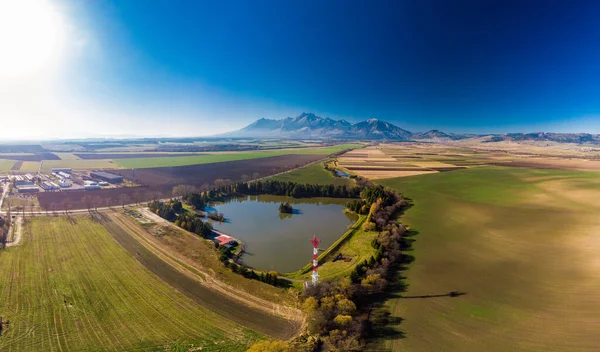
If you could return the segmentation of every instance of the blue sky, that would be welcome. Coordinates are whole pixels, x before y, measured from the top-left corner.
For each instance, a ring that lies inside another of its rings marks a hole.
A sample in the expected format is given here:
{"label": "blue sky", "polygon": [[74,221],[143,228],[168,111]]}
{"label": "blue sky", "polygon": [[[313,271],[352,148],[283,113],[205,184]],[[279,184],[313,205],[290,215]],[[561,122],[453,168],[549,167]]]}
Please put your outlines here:
{"label": "blue sky", "polygon": [[49,116],[27,107],[34,120],[46,116],[66,121],[65,126],[52,133],[58,137],[114,135],[207,135],[239,128],[261,117],[281,118],[311,111],[319,115],[356,121],[376,117],[416,132],[434,128],[454,132],[476,132],[567,131],[600,132],[600,23],[595,16],[600,10],[600,2],[556,1],[364,1],[154,1],[105,1],[47,0],[60,16],[65,33],[60,65],[52,67],[51,89],[43,89],[22,99],[28,104],[49,101]]}

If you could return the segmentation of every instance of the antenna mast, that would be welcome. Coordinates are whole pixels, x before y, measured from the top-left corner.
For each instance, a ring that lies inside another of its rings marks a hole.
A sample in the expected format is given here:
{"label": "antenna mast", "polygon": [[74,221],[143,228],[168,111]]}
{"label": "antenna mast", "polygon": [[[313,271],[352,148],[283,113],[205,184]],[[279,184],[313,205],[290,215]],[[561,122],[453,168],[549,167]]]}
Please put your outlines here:
{"label": "antenna mast", "polygon": [[318,270],[318,245],[321,241],[320,239],[315,236],[313,236],[313,237],[310,241],[313,245],[313,265],[311,279],[312,277],[312,284],[314,285],[318,284],[319,277]]}

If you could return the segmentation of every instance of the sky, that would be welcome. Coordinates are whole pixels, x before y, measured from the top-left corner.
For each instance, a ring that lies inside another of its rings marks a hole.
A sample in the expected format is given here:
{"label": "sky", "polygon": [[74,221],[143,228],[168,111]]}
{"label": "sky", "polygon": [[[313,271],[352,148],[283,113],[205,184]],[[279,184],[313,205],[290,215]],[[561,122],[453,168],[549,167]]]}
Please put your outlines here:
{"label": "sky", "polygon": [[274,1],[43,0],[0,0],[0,42],[4,51],[0,57],[0,139],[159,136],[204,136],[238,129],[260,118],[283,118],[310,111],[322,116],[356,122],[374,117],[413,131],[437,129],[449,132],[491,133],[546,131],[600,133],[600,26],[598,1],[439,0],[371,1],[334,0],[326,1]]}

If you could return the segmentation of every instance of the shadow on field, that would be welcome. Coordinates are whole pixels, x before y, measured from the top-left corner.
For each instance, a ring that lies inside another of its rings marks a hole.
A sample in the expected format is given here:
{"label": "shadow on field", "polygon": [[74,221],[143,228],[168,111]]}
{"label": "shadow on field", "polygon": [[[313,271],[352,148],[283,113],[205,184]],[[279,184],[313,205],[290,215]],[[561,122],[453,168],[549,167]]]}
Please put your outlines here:
{"label": "shadow on field", "polygon": [[379,345],[384,345],[386,341],[396,340],[405,338],[406,334],[400,328],[403,318],[392,315],[391,311],[386,304],[389,300],[402,297],[402,293],[406,292],[408,288],[408,284],[405,277],[402,274],[416,258],[412,255],[405,252],[411,251],[415,236],[420,233],[415,230],[410,230],[401,237],[400,243],[401,255],[388,271],[388,285],[386,291],[373,298],[368,316],[368,325],[367,325],[369,344],[369,350],[373,349],[377,350]]}
{"label": "shadow on field", "polygon": [[405,299],[409,299],[428,298],[449,297],[457,297],[462,296],[468,294],[465,292],[455,291],[451,291],[451,292],[443,294],[428,295],[424,295],[404,296],[400,295],[399,297]]}

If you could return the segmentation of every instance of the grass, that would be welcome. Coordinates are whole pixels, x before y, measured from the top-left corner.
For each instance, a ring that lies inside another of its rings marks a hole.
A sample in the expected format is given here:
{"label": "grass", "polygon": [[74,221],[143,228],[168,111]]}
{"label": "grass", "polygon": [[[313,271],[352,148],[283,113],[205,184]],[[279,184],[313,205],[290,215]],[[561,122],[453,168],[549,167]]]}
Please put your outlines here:
{"label": "grass", "polygon": [[62,160],[77,160],[82,159],[72,153],[53,153],[56,155]]}
{"label": "grass", "polygon": [[398,297],[388,300],[387,304],[395,317],[405,319],[397,328],[406,334],[405,339],[393,334],[380,339],[373,349],[399,351],[478,351],[491,350],[532,351],[544,350],[563,351],[596,350],[600,305],[597,294],[600,290],[599,264],[597,259],[599,219],[600,175],[595,172],[480,167],[466,170],[378,181],[413,198],[414,203],[401,220],[418,233],[412,254],[417,258],[406,273],[409,286],[405,296],[443,295],[455,290],[467,293],[459,297],[446,296],[410,299]]}
{"label": "grass", "polygon": [[71,159],[67,159],[63,160],[44,160],[41,171],[45,173],[50,173],[53,168],[70,168],[78,170],[107,169],[114,169],[120,167],[111,160],[105,160],[101,159],[97,160]]}
{"label": "grass", "polygon": [[16,161],[15,160],[1,159],[0,160],[0,172],[10,172],[12,168]]}
{"label": "grass", "polygon": [[360,147],[360,144],[342,144],[333,146],[320,148],[294,148],[275,150],[244,152],[226,152],[210,154],[202,154],[190,156],[171,156],[148,158],[135,158],[115,159],[114,163],[124,168],[142,168],[165,167],[192,165],[240,160],[244,160],[292,154],[309,154],[328,155],[348,149]]}
{"label": "grass", "polygon": [[336,185],[346,185],[351,186],[354,182],[350,179],[333,176],[331,172],[324,169],[323,162],[320,161],[311,165],[276,176],[272,178],[274,180],[290,182],[295,182],[313,184],[327,185],[331,184]]}
{"label": "grass", "polygon": [[35,161],[24,161],[21,166],[19,170],[19,171],[24,172],[33,173],[37,173],[40,163],[41,162]]}
{"label": "grass", "polygon": [[[352,227],[327,249],[319,255],[319,274],[321,279],[335,279],[344,276],[349,276],[355,266],[364,260],[368,260],[376,251],[371,245],[372,240],[377,237],[378,232],[366,232],[362,230],[362,225],[366,219],[366,216],[360,216],[356,223]],[[285,274],[285,276],[293,279],[302,279],[307,280],[310,278],[311,264],[307,264],[305,267],[293,273]],[[333,261],[339,254],[346,256],[351,257],[350,261],[339,260]]]}
{"label": "grass", "polygon": [[87,216],[76,216],[71,223],[66,217],[27,219],[22,245],[0,251],[0,294],[0,312],[10,324],[0,339],[0,351],[34,351],[163,350],[165,346],[187,350],[193,347],[202,347],[202,351],[242,351],[260,336],[208,311],[173,289],[147,270],[115,242],[104,227]]}
{"label": "grass", "polygon": [[269,301],[291,305],[295,305],[295,298],[291,293],[284,289],[279,288],[254,280],[247,279],[240,275],[234,273],[220,262],[218,253],[211,241],[202,239],[198,236],[172,226],[166,226],[154,223],[141,226],[124,215],[114,213],[113,217],[132,234],[136,234],[138,238],[144,238],[148,243],[152,243],[153,247],[168,251],[180,261],[185,263],[189,268],[212,272],[218,280],[251,294]]}

